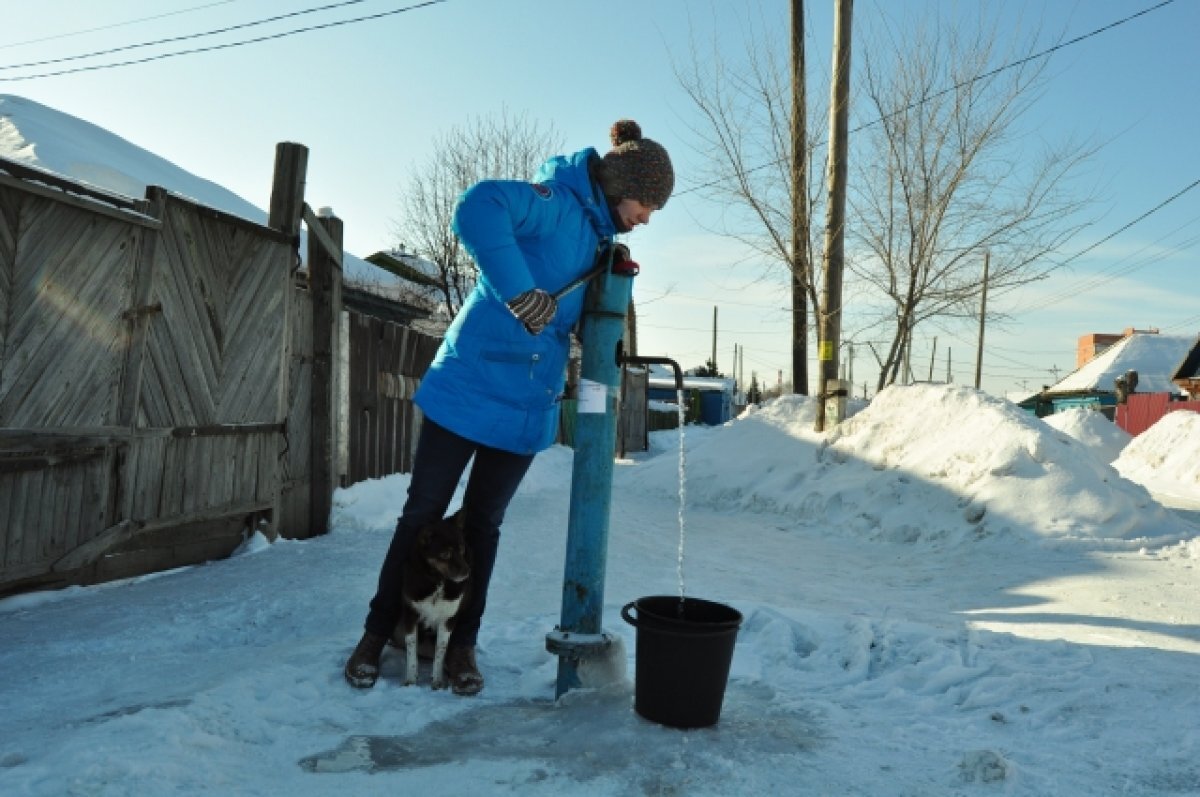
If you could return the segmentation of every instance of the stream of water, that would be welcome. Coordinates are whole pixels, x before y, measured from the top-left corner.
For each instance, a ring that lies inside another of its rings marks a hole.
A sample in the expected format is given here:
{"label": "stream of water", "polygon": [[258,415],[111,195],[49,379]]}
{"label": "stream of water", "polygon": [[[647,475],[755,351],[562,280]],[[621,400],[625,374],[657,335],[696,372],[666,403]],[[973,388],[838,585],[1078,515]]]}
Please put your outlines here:
{"label": "stream of water", "polygon": [[684,434],[686,413],[683,390],[677,390],[679,453],[679,499],[678,514],[679,536],[677,563],[679,590],[681,605],[685,597],[684,562],[685,540],[685,508],[686,498]]}

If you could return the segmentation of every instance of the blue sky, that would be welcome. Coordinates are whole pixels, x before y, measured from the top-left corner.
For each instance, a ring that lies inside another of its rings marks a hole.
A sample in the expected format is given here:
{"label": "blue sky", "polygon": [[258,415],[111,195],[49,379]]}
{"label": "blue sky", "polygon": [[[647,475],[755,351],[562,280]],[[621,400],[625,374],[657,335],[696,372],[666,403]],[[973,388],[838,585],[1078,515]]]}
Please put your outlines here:
{"label": "blue sky", "polygon": [[[0,93],[23,96],[95,123],[266,208],[276,142],[297,141],[309,147],[308,203],[332,207],[345,222],[347,246],[360,256],[392,245],[403,185],[426,158],[437,132],[506,109],[555,126],[570,149],[607,146],[607,128],[616,118],[631,117],[673,153],[681,193],[628,243],[644,269],[636,284],[641,353],[671,356],[690,368],[711,356],[713,307],[718,307],[717,365],[729,372],[735,343],[744,350],[744,372],[772,385],[789,360],[785,280],[768,278],[736,243],[708,232],[717,211],[690,187],[698,170],[694,113],[670,65],[688,58],[689,39],[717,43],[734,66],[744,55],[751,17],[758,37],[787,35],[787,0],[612,0],[446,0],[371,20],[139,64],[30,79],[14,77],[220,45],[416,6],[415,0],[364,0],[317,13],[295,14],[333,2],[289,0],[178,0],[164,3],[43,0],[4,9],[0,31],[0,66],[65,57],[171,37],[182,37],[286,14],[279,22],[83,60],[0,71]],[[1081,334],[1153,327],[1177,336],[1200,333],[1200,284],[1196,240],[1200,235],[1200,186],[1082,255],[1088,249],[1200,179],[1197,99],[1199,3],[1176,0],[1125,24],[1057,51],[1050,62],[1048,83],[1029,120],[1029,132],[1050,140],[1075,135],[1103,145],[1080,182],[1094,193],[1093,223],[1059,253],[1069,268],[1045,282],[993,300],[1011,318],[987,329],[983,386],[993,393],[1034,389],[1074,370],[1076,341]],[[1043,44],[1083,35],[1158,4],[1159,0],[1072,0],[980,2],[941,0],[859,0],[855,9],[855,35],[864,37],[883,14],[901,23],[935,11],[968,23],[981,15],[998,15],[1001,30],[1017,39],[1040,27]],[[924,377],[937,335],[937,379],[950,367],[955,382],[973,381],[975,333],[968,327],[916,331],[913,370]],[[825,93],[833,0],[808,2],[809,91]],[[857,394],[876,378],[873,364],[861,353],[853,363]],[[870,121],[865,105],[851,108],[851,127]]]}

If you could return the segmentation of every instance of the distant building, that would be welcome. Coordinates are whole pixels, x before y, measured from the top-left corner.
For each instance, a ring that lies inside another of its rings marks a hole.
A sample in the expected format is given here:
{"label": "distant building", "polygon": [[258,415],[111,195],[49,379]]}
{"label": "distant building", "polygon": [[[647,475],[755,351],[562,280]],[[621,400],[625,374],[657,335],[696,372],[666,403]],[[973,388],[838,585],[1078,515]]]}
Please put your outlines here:
{"label": "distant building", "polygon": [[[1118,378],[1126,392],[1179,394],[1184,392],[1171,380],[1178,365],[1193,345],[1192,338],[1162,335],[1156,330],[1141,331],[1129,328],[1113,342],[1106,344],[1102,350],[1056,384],[1044,387],[1042,391],[1019,402],[1019,406],[1042,417],[1068,409],[1082,407],[1103,410],[1111,418],[1118,400]],[[1106,336],[1091,334],[1080,337],[1079,348],[1082,352],[1086,347],[1101,345]]]}
{"label": "distant building", "polygon": [[1140,330],[1130,327],[1119,334],[1113,333],[1089,333],[1079,337],[1077,347],[1076,368],[1078,369],[1102,353],[1111,346],[1135,334],[1158,334],[1159,330],[1155,328]]}
{"label": "distant building", "polygon": [[[700,377],[692,375],[683,375],[684,400],[694,407],[688,412],[689,421],[696,421],[708,425],[720,425],[731,419],[735,380],[728,377]],[[651,365],[648,383],[648,397],[651,402],[677,403],[677,393],[674,372],[663,366]]]}
{"label": "distant building", "polygon": [[1181,390],[1185,392],[1194,400],[1200,400],[1200,336],[1198,336],[1171,377],[1171,381]]}

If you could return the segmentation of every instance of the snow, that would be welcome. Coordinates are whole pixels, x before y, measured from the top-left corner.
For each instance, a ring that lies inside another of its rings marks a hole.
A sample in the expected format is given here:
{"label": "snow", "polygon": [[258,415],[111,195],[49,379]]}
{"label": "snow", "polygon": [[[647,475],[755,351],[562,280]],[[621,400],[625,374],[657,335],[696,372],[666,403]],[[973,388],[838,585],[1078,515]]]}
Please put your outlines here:
{"label": "snow", "polygon": [[1124,477],[1151,486],[1165,503],[1200,509],[1200,457],[1196,456],[1197,441],[1200,441],[1200,413],[1178,409],[1168,413],[1144,433],[1133,439],[1114,464]]}
{"label": "snow", "polygon": [[0,795],[350,794],[693,795],[765,794],[908,795],[1200,795],[1200,691],[1195,687],[1200,638],[1200,511],[1164,508],[1144,485],[1170,484],[1183,498],[1200,499],[1197,414],[1173,412],[1113,456],[1094,415],[1040,421],[1006,402],[960,386],[889,388],[829,434],[813,433],[814,404],[791,396],[751,409],[721,427],[687,427],[683,575],[687,594],[731,605],[743,614],[720,722],[714,728],[680,731],[645,721],[633,709],[637,632],[619,618],[620,607],[643,596],[676,594],[679,588],[679,431],[653,432],[651,451],[620,460],[615,470],[605,598],[606,627],[621,642],[612,677],[553,701],[557,662],[543,646],[559,615],[572,452],[559,446],[540,454],[509,510],[478,653],[488,685],[474,699],[400,684],[404,655],[389,650],[380,684],[365,693],[346,686],[340,669],[355,641],[409,480],[400,474],[338,490],[329,534],[306,541],[253,537],[229,560],[108,585],[10,597],[0,605]]}
{"label": "snow", "polygon": [[1114,344],[1046,391],[1051,394],[1098,390],[1111,392],[1115,390],[1115,379],[1134,369],[1138,374],[1137,391],[1144,393],[1164,392],[1181,393],[1181,389],[1171,381],[1173,376],[1196,341],[1195,337],[1163,335],[1155,333],[1134,333]]}
{"label": "snow", "polygon": [[[109,192],[135,199],[144,198],[147,186],[156,185],[199,203],[263,225],[267,223],[268,213],[220,185],[191,173],[119,136],[79,118],[19,96],[0,94],[0,156],[27,166],[49,171]],[[348,277],[385,287],[394,286],[397,281],[391,274],[349,253],[344,253],[344,269]],[[306,251],[307,231],[301,231],[301,252]],[[321,208],[322,212],[332,213],[332,209]]]}
{"label": "snow", "polygon": [[1093,451],[1101,460],[1110,464],[1118,458],[1131,439],[1130,435],[1097,410],[1089,408],[1072,408],[1043,418],[1045,423]]}

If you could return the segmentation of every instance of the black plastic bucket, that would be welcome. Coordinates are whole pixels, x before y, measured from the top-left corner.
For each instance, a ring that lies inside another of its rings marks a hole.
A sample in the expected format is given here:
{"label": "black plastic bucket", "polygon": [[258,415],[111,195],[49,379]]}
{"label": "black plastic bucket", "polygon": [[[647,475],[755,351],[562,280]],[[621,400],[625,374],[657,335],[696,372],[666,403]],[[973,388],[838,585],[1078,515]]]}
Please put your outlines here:
{"label": "black plastic bucket", "polygon": [[716,724],[719,718],[739,627],[743,618],[736,609],[716,602],[677,596],[650,596],[628,603],[621,610],[621,617],[636,629],[635,685],[635,711],[648,720],[676,728],[700,728]]}

